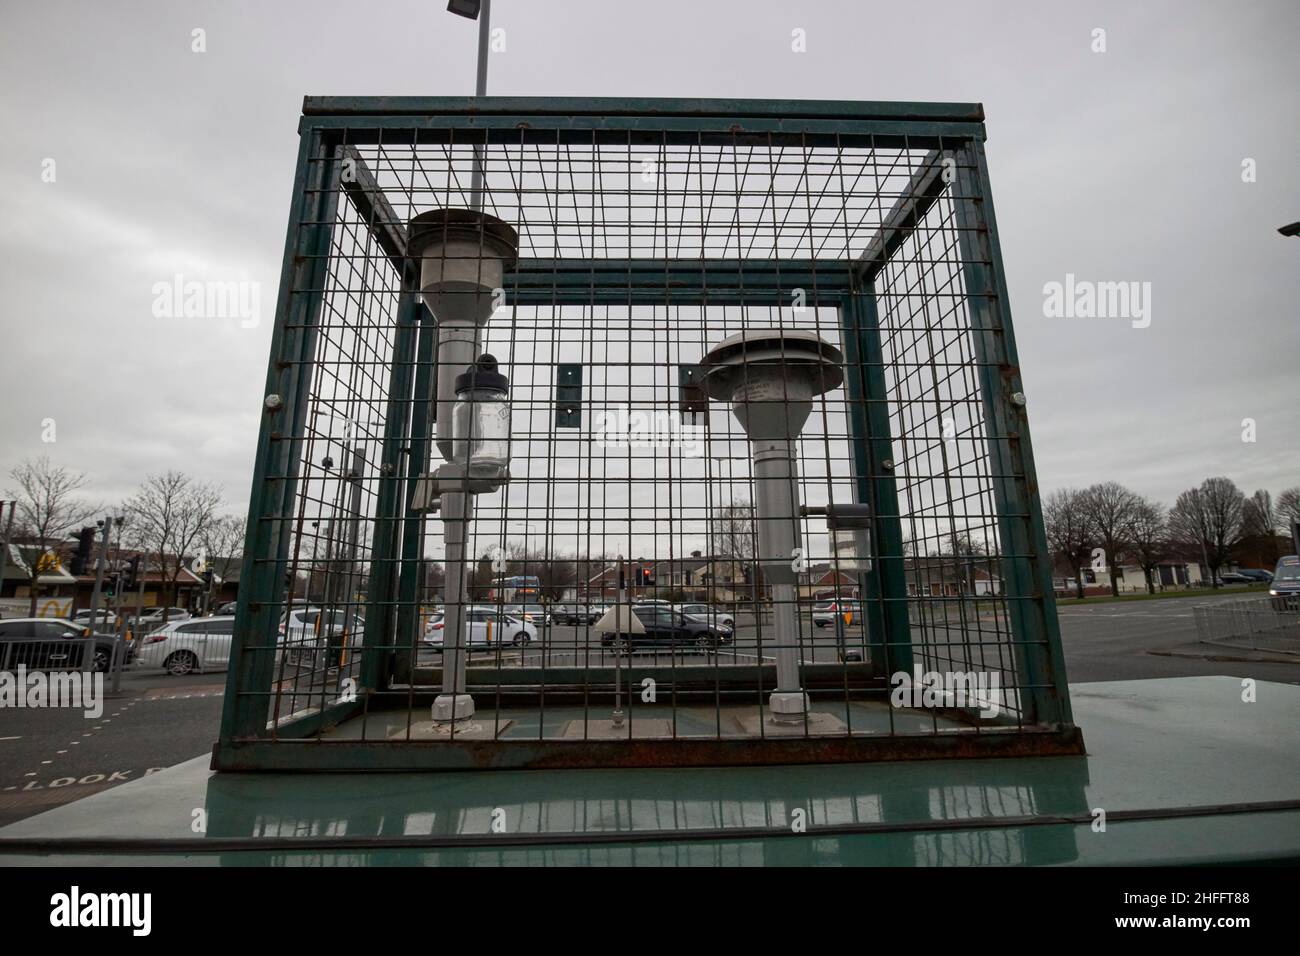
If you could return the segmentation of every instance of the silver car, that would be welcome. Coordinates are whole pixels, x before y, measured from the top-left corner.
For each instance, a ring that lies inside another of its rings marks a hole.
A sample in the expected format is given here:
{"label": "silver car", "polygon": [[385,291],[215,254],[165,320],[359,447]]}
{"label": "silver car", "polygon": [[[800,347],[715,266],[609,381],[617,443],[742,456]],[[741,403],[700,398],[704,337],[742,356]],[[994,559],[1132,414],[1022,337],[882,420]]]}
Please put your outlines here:
{"label": "silver car", "polygon": [[677,611],[702,622],[713,626],[724,625],[728,628],[734,630],[735,626],[735,616],[733,612],[720,609],[704,603],[687,603],[674,606]]}

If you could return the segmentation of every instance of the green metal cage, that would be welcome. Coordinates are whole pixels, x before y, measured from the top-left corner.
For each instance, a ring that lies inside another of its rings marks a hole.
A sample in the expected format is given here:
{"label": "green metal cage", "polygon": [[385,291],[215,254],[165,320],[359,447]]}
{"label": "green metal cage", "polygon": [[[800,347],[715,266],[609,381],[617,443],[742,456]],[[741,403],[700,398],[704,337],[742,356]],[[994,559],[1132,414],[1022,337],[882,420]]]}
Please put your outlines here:
{"label": "green metal cage", "polygon": [[[982,107],[972,104],[710,100],[306,98],[249,508],[247,544],[223,719],[212,766],[228,770],[723,765],[1083,752],[1071,714],[1023,394],[985,157]],[[481,207],[517,233],[518,259],[507,263],[481,337],[510,379],[508,484],[479,493],[466,531],[465,588],[445,594],[450,540],[439,516],[420,505],[421,480],[438,460],[439,383],[467,373],[440,361],[440,323],[421,295],[423,253],[407,237],[416,215]],[[709,397],[717,344],[738,336],[741,364],[762,335],[776,344],[780,369],[796,368],[784,350],[818,341],[826,390],[802,400],[810,413],[792,446],[795,550],[787,573],[767,550],[755,449],[736,424],[751,399]],[[434,720],[452,662],[461,660],[473,718]],[[781,662],[793,660],[805,704],[791,719],[768,695],[790,679]],[[454,615],[465,616],[464,638],[435,634]],[[635,606],[632,616],[661,624],[641,634],[619,608]]]}

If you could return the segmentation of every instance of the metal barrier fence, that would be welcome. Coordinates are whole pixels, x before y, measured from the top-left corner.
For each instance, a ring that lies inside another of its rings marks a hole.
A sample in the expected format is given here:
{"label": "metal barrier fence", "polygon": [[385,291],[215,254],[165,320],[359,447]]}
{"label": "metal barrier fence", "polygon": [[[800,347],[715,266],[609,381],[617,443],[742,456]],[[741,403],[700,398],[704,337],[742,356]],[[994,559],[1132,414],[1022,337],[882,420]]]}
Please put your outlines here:
{"label": "metal barrier fence", "polygon": [[1194,612],[1198,636],[1201,641],[1295,654],[1300,654],[1300,601],[1294,597],[1265,597],[1230,601],[1194,607]]}
{"label": "metal barrier fence", "polygon": [[84,670],[92,669],[95,663],[95,641],[91,638],[58,638],[36,639],[0,640],[0,671],[15,672],[21,665],[29,671]]}
{"label": "metal barrier fence", "polygon": [[[426,767],[786,762],[961,753],[1080,752],[1082,738],[1072,723],[1020,375],[976,104],[307,98],[268,371],[218,768],[412,769]],[[508,628],[509,646],[487,647],[486,625],[526,619],[520,605],[565,601],[602,606],[599,627]],[[947,691],[891,704],[895,676],[931,673],[978,678],[996,688],[997,717]],[[728,636],[668,609],[688,602],[753,608]],[[828,594],[861,609],[843,629],[806,612]],[[317,653],[293,652],[297,613],[338,622],[315,633]],[[443,606],[440,632],[424,610]]]}

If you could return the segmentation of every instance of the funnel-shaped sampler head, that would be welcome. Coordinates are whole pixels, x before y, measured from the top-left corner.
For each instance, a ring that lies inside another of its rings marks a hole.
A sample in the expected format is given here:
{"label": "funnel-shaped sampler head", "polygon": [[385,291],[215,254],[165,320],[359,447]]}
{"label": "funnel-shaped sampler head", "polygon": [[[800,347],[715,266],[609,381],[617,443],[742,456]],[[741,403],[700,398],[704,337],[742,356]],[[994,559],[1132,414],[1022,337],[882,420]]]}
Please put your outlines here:
{"label": "funnel-shaped sampler head", "polygon": [[465,209],[436,209],[417,215],[408,224],[408,256],[420,259],[420,289],[423,300],[441,326],[476,326],[491,315],[495,291],[503,287],[505,271],[518,260],[518,235],[514,228],[498,218],[478,211]]}
{"label": "funnel-shaped sampler head", "polygon": [[732,402],[732,411],[751,440],[797,438],[812,409],[812,398],[839,387],[843,381],[843,353],[809,330],[758,329],[745,331],[729,337],[708,352],[701,363],[705,371],[705,388],[713,399]]}

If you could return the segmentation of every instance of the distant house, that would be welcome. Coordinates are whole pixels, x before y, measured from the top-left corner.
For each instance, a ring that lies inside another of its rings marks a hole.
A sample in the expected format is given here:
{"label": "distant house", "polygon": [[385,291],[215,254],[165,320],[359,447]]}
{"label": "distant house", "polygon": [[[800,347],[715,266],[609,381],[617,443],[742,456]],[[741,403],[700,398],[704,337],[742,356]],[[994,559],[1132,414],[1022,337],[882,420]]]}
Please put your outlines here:
{"label": "distant house", "polygon": [[800,598],[818,601],[839,598],[857,597],[859,593],[859,581],[856,575],[835,567],[828,563],[819,563],[809,568],[800,578],[798,589]]}
{"label": "distant house", "polygon": [[[1180,589],[1199,586],[1205,579],[1198,561],[1189,561],[1182,557],[1173,557],[1160,562],[1153,570],[1153,583],[1157,591],[1168,589]],[[1141,567],[1130,563],[1117,566],[1118,589],[1121,594],[1143,592],[1147,589],[1145,575]],[[1111,577],[1108,569],[1085,566],[1082,570],[1085,597],[1111,594]],[[1077,592],[1075,570],[1067,563],[1058,558],[1054,563],[1053,586],[1057,596],[1074,596]]]}
{"label": "distant house", "polygon": [[[673,594],[690,601],[726,604],[753,600],[748,563],[731,557],[709,557],[696,550],[689,557],[660,559],[625,559],[625,589],[630,600],[661,599],[666,595]],[[619,591],[619,569],[612,563],[595,572],[578,589],[579,597],[589,603],[610,602],[617,599]],[[648,572],[650,584],[646,582],[643,572]]]}

